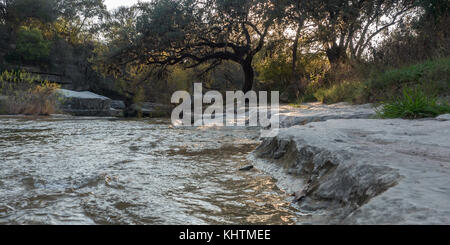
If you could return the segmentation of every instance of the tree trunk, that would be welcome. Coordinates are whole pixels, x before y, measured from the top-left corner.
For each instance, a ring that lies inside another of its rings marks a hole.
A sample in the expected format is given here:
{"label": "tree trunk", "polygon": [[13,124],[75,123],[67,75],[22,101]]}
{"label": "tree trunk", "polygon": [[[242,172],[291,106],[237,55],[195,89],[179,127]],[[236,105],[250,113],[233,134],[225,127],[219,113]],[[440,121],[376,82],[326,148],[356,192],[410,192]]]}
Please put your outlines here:
{"label": "tree trunk", "polygon": [[125,108],[123,112],[124,117],[135,117],[139,114],[138,113],[133,107],[134,101],[133,99],[134,95],[132,96],[127,95],[129,96],[125,96],[124,100]]}
{"label": "tree trunk", "polygon": [[326,50],[327,57],[332,67],[337,67],[341,64],[343,64],[345,63],[347,58],[346,55],[345,50],[344,48],[339,46],[336,44],[335,43],[332,47]]}
{"label": "tree trunk", "polygon": [[293,44],[292,53],[293,60],[292,61],[292,77],[291,82],[294,82],[297,77],[297,68],[296,70],[297,63],[297,59],[298,45],[298,41],[300,37],[300,29],[301,31],[300,27],[297,31],[295,39]]}
{"label": "tree trunk", "polygon": [[326,51],[327,57],[330,63],[331,69],[328,71],[327,76],[326,83],[329,85],[334,84],[340,82],[345,79],[349,74],[347,70],[348,60],[348,59],[345,48],[342,47],[335,44],[333,46]]}
{"label": "tree trunk", "polygon": [[254,76],[254,72],[251,62],[252,64],[252,58],[247,58],[241,65],[242,68],[244,73],[244,79],[243,92],[245,93],[252,90],[253,86]]}
{"label": "tree trunk", "polygon": [[300,82],[300,76],[297,71],[297,61],[298,45],[301,32],[303,24],[297,28],[295,39],[293,41],[292,52],[291,77],[290,82],[288,86],[281,96],[280,98],[282,102],[287,103],[295,100],[299,97],[302,92],[301,89],[302,90]]}

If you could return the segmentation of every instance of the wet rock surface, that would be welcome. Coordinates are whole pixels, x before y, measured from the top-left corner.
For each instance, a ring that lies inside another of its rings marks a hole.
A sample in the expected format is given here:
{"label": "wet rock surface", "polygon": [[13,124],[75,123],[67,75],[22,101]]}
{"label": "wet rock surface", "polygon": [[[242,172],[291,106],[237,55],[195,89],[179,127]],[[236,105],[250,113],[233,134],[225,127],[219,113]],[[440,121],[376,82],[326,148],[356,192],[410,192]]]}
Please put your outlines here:
{"label": "wet rock surface", "polygon": [[324,121],[332,119],[367,119],[376,115],[376,112],[371,104],[359,105],[352,105],[345,102],[329,105],[319,103],[307,103],[297,107],[286,105],[280,106],[280,127],[285,128],[297,125],[303,125],[312,122]]}
{"label": "wet rock surface", "polygon": [[112,100],[111,103],[111,108],[114,109],[118,110],[122,110],[126,108],[126,106],[124,102],[125,101],[117,100]]}
{"label": "wet rock surface", "polygon": [[341,224],[450,224],[450,122],[447,114],[436,119],[413,120],[386,120],[364,119],[330,120],[323,122],[315,122],[305,125],[281,129],[278,136],[267,139],[256,149],[251,157],[255,159],[256,167],[269,173],[277,179],[280,187],[293,194],[302,212],[315,214],[312,223]]}
{"label": "wet rock surface", "polygon": [[[376,114],[375,110],[371,104],[359,105],[353,105],[346,103],[341,103],[329,105],[318,103],[306,103],[299,106],[285,105],[279,105],[279,109],[278,113],[279,119],[279,127],[283,128],[287,128],[298,125],[304,125],[308,123],[336,119],[364,119],[373,118]],[[225,106],[220,106],[216,107],[212,106],[207,106],[210,110],[215,109],[219,111],[219,113],[216,112],[215,116],[222,118],[223,125],[232,124],[236,122],[241,123],[244,125],[250,125],[250,123],[251,119],[256,119],[256,125],[251,125],[252,126],[266,127],[261,124],[261,117],[267,118],[273,120],[271,108],[270,106],[249,106],[242,106],[240,107],[235,107],[233,111],[229,112]],[[191,117],[193,122],[195,122],[194,118],[195,114],[191,113],[186,115],[187,117]],[[214,125],[215,122],[208,125]],[[264,113],[261,115],[261,110]]]}
{"label": "wet rock surface", "polygon": [[103,116],[124,117],[122,116],[135,117],[139,116],[148,117],[169,117],[172,109],[171,105],[158,104],[160,103],[143,102],[138,104],[134,104],[127,108],[124,102],[119,100],[111,100],[110,98],[87,91],[79,92],[64,89],[60,89],[56,91],[60,98],[59,108],[63,112],[75,116]]}

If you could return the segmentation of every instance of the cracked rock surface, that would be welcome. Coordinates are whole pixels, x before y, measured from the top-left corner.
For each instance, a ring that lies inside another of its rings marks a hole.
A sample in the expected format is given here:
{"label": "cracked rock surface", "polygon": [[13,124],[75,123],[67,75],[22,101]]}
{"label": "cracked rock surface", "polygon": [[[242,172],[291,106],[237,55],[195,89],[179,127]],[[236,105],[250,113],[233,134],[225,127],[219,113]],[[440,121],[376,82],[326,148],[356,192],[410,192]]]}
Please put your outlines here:
{"label": "cracked rock surface", "polygon": [[294,193],[300,210],[311,215],[310,223],[329,224],[450,224],[450,126],[449,115],[444,115],[435,119],[413,120],[340,119],[309,123],[305,125],[281,129],[276,137],[265,139],[252,155],[258,168],[270,174],[278,180],[278,184],[289,193]]}

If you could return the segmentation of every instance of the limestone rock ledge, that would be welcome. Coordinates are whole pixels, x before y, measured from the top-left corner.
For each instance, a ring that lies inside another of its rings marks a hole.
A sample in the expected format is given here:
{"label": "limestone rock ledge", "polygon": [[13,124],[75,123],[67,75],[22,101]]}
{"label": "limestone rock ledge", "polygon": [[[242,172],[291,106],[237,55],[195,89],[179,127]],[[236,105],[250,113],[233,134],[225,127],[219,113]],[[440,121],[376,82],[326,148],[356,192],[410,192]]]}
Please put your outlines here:
{"label": "limestone rock ledge", "polygon": [[372,104],[354,105],[344,102],[328,105],[317,102],[313,103],[307,103],[297,107],[293,107],[289,105],[284,105],[280,106],[280,111],[279,115],[280,119],[280,127],[285,128],[297,125],[302,125],[313,122],[324,121],[334,119],[366,119],[374,117],[376,114],[375,110]]}
{"label": "limestone rock ledge", "polygon": [[58,89],[56,92],[59,98],[59,106],[62,111],[69,114],[76,116],[111,116],[111,99],[88,91],[79,92],[63,89]]}
{"label": "limestone rock ledge", "polygon": [[264,140],[251,156],[255,161],[256,167],[274,176],[281,187],[290,193],[294,193],[300,210],[311,215],[315,224],[450,224],[450,122],[447,116],[442,116],[437,119],[415,120],[403,120],[399,119],[385,120],[363,119],[330,120],[323,122],[315,122],[304,125],[281,129],[278,136]]}

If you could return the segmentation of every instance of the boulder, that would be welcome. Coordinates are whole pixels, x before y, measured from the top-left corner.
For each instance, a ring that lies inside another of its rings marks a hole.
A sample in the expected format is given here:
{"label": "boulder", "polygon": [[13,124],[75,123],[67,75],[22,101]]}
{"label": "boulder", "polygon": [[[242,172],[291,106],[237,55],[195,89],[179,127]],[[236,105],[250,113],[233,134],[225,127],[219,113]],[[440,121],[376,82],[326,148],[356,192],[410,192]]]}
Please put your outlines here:
{"label": "boulder", "polygon": [[113,117],[124,117],[124,110],[117,109],[111,108],[109,112],[109,115]]}
{"label": "boulder", "polygon": [[111,103],[111,108],[113,109],[120,110],[124,110],[126,107],[125,103],[123,101],[119,100],[112,100]]}
{"label": "boulder", "polygon": [[55,92],[59,95],[59,108],[64,112],[76,116],[110,116],[111,102],[112,100],[106,97],[87,91],[79,92],[63,89],[59,89]]}
{"label": "boulder", "polygon": [[414,120],[393,119],[389,120],[362,119],[332,120],[310,123],[306,125],[281,129],[276,137],[266,139],[252,154],[256,167],[270,174],[276,178],[280,187],[293,194],[301,211],[313,214],[315,224],[450,224],[450,122],[447,114],[436,119]]}
{"label": "boulder", "polygon": [[171,115],[171,112],[173,107],[170,105],[148,102],[143,102],[141,103],[132,105],[131,108],[134,111],[141,113],[141,116],[146,117],[166,117]]}
{"label": "boulder", "polygon": [[450,121],[450,114],[443,114],[445,115],[441,115],[435,118],[438,120],[443,121]]}
{"label": "boulder", "polygon": [[112,100],[111,103],[110,115],[114,117],[122,117],[124,116],[124,112],[126,108],[126,106],[124,102],[120,100]]}

